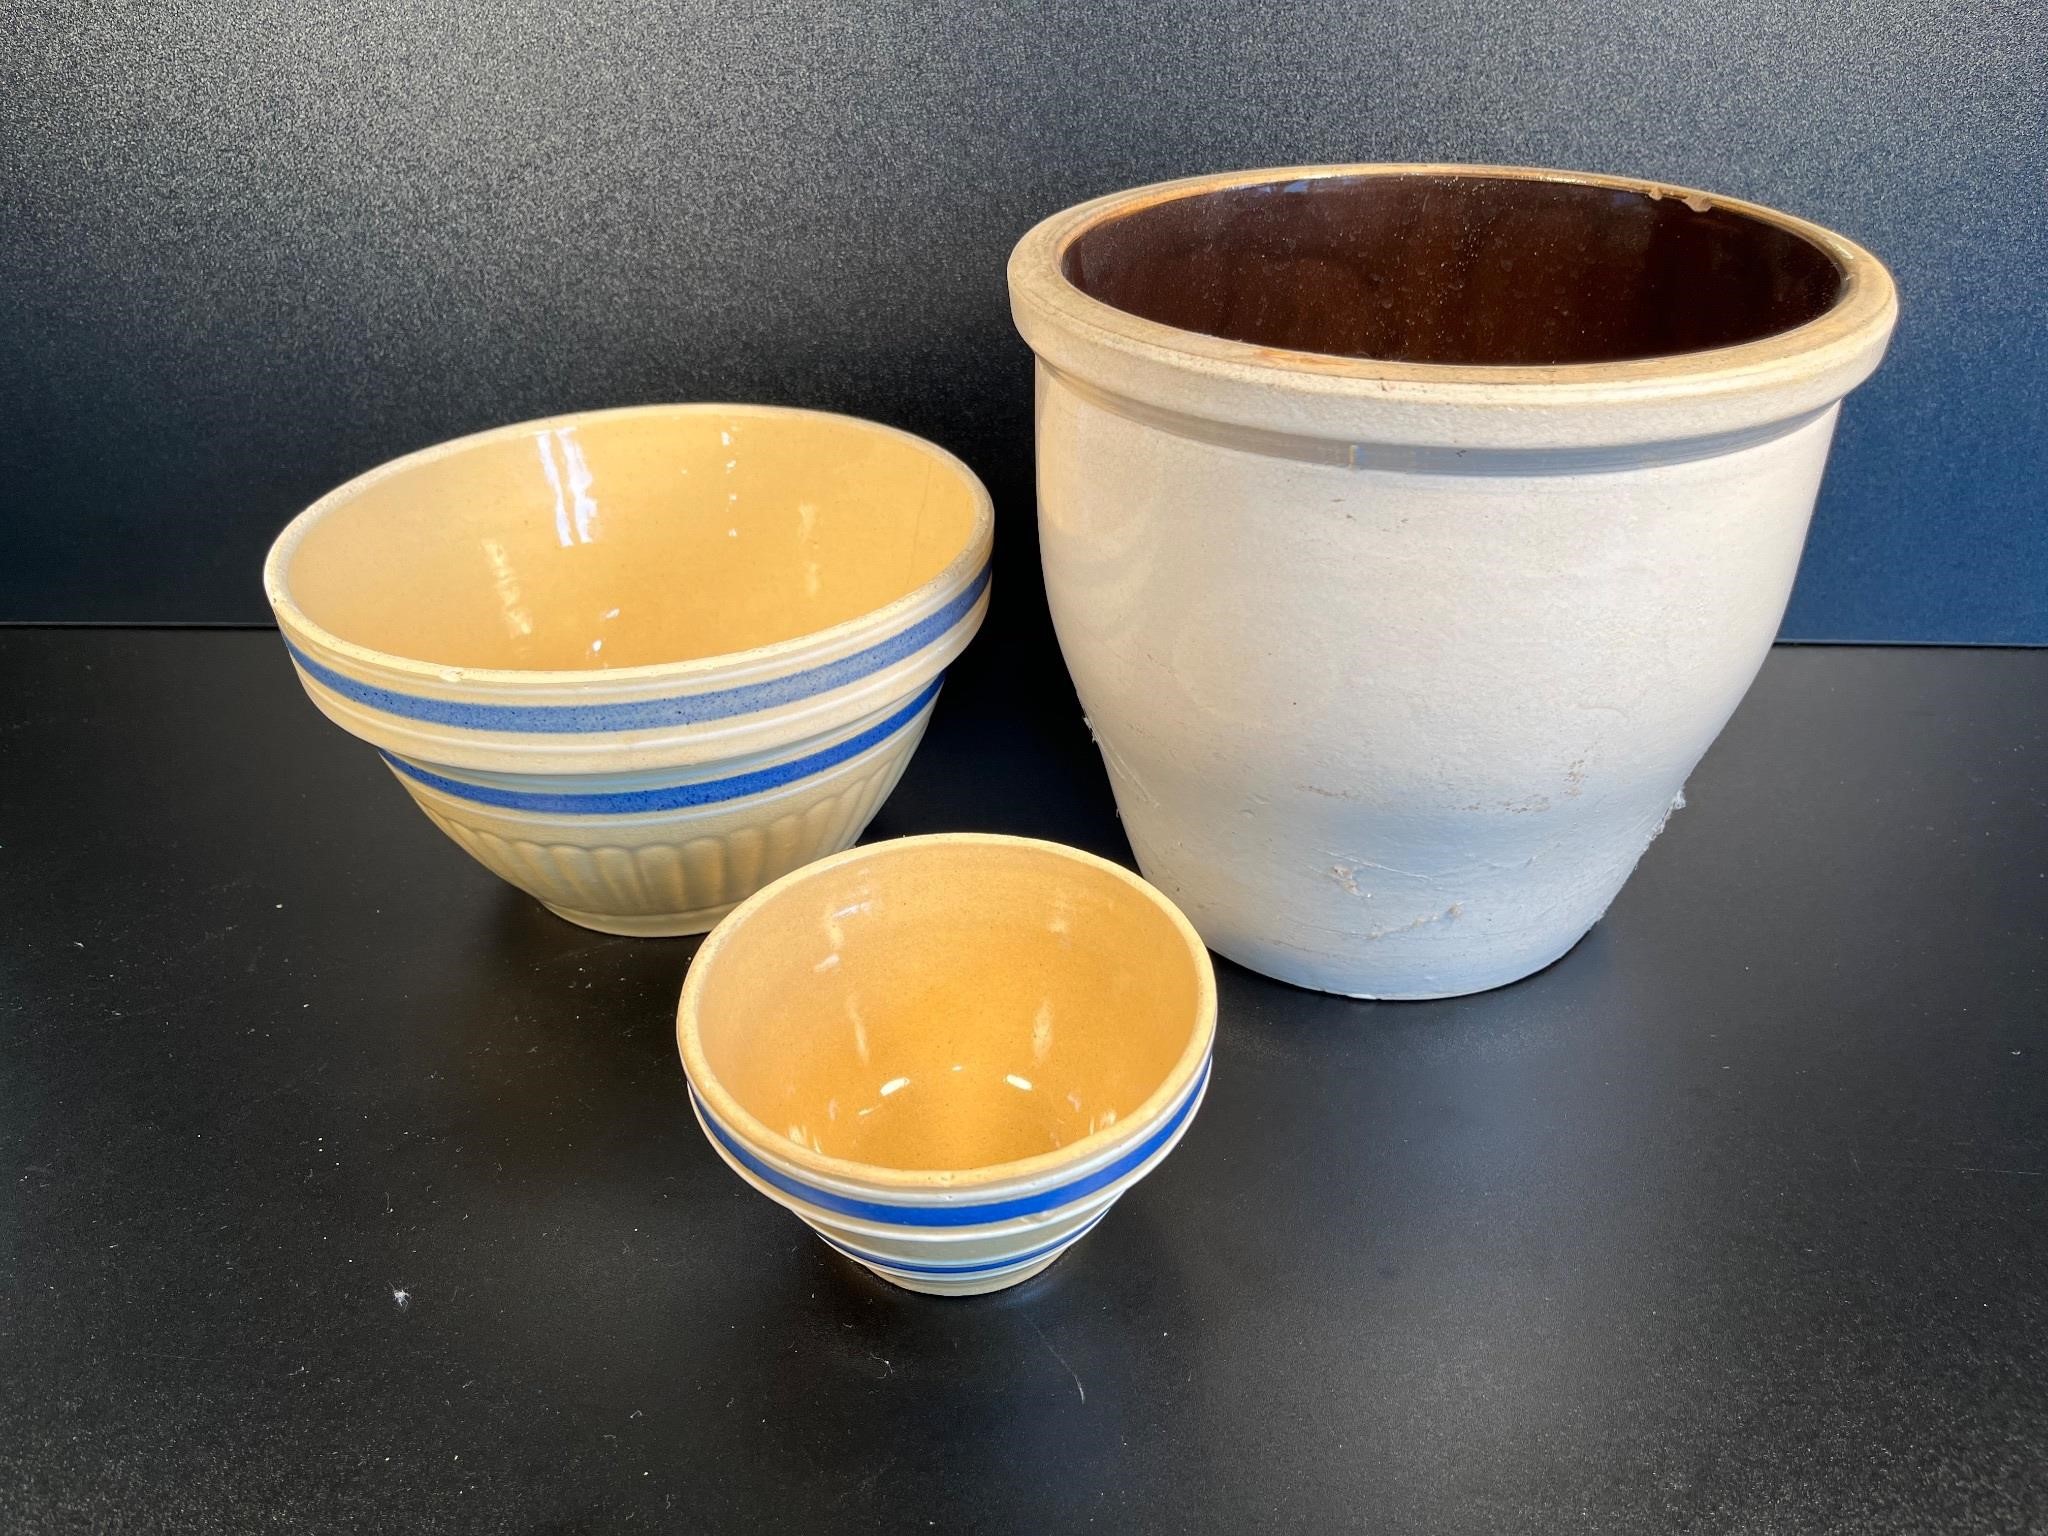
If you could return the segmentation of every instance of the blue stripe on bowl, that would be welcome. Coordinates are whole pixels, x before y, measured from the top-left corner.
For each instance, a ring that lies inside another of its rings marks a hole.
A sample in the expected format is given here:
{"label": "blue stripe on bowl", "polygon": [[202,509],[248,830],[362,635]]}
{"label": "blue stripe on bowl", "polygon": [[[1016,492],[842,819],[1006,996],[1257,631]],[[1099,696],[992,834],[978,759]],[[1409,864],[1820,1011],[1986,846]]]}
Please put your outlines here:
{"label": "blue stripe on bowl", "polygon": [[825,1242],[846,1255],[891,1271],[913,1275],[944,1277],[969,1277],[1020,1267],[1077,1241],[1096,1226],[1108,1213],[1105,1209],[1065,1236],[1020,1254],[978,1262],[922,1263],[893,1258],[857,1248],[820,1231],[816,1234]]}
{"label": "blue stripe on bowl", "polygon": [[906,728],[935,698],[944,679],[942,672],[909,702],[880,723],[819,752],[762,769],[723,778],[641,790],[581,793],[528,791],[474,784],[444,776],[383,751],[381,755],[400,775],[460,799],[499,808],[553,814],[631,814],[709,805],[756,794],[805,779],[860,754]]}
{"label": "blue stripe on bowl", "polygon": [[308,676],[339,695],[386,714],[472,730],[549,734],[585,734],[642,730],[702,723],[771,709],[836,689],[912,656],[950,631],[972,611],[989,584],[991,571],[986,563],[969,585],[937,612],[868,648],[827,664],[761,682],[669,698],[586,705],[504,705],[437,699],[374,686],[354,680],[317,661],[286,640],[293,659]]}
{"label": "blue stripe on bowl", "polygon": [[1190,1089],[1161,1126],[1130,1151],[1100,1169],[1066,1185],[1011,1199],[972,1205],[902,1205],[845,1196],[804,1182],[774,1168],[747,1149],[713,1116],[691,1085],[689,1094],[704,1123],[723,1148],[756,1178],[806,1204],[842,1215],[894,1225],[918,1227],[954,1227],[984,1225],[1041,1213],[1072,1203],[1111,1184],[1147,1161],[1166,1144],[1192,1113],[1209,1076],[1211,1060],[1206,1058]]}

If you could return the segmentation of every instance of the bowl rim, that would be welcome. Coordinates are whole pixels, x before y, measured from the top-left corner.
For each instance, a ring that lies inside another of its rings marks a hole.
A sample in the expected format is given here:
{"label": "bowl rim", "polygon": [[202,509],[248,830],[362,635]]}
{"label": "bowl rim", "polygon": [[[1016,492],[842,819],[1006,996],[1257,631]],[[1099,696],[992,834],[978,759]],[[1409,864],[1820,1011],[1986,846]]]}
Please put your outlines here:
{"label": "bowl rim", "polygon": [[[1028,230],[1013,249],[1008,272],[1014,297],[1059,315],[1066,323],[1144,354],[1198,366],[1239,368],[1271,378],[1310,375],[1362,392],[1393,391],[1425,397],[1437,391],[1573,388],[1620,397],[1692,386],[1751,381],[1802,368],[1813,356],[1863,344],[1872,331],[1888,331],[1897,306],[1894,282],[1882,262],[1862,245],[1814,222],[1745,199],[1653,179],[1537,166],[1446,162],[1349,162],[1245,169],[1184,177],[1112,192],[1057,211]],[[1113,219],[1155,205],[1247,186],[1313,180],[1419,177],[1524,180],[1583,185],[1720,208],[1793,235],[1826,254],[1841,274],[1842,286],[1827,310],[1799,325],[1741,343],[1633,359],[1570,364],[1452,364],[1401,361],[1263,346],[1153,321],[1093,297],[1065,275],[1065,255],[1081,236]]]}
{"label": "bowl rim", "polygon": [[[294,644],[309,644],[329,661],[343,660],[387,676],[521,692],[631,686],[640,682],[712,681],[728,671],[773,672],[783,663],[797,667],[812,663],[820,651],[856,645],[867,636],[886,631],[971,584],[990,561],[995,513],[989,492],[971,467],[951,451],[908,431],[862,417],[810,408],[745,402],[705,401],[652,403],[572,412],[510,423],[439,442],[379,464],[331,489],[294,516],[273,540],[262,568],[264,588],[282,633]],[[722,414],[837,422],[908,443],[955,476],[969,490],[974,512],[972,525],[960,549],[938,574],[887,603],[839,623],[752,648],[629,667],[545,669],[479,667],[411,658],[349,640],[311,619],[293,598],[286,574],[300,543],[317,524],[375,484],[487,443],[590,422]]]}
{"label": "bowl rim", "polygon": [[[1195,1085],[1213,1049],[1217,1007],[1214,967],[1206,945],[1179,907],[1136,872],[1093,853],[1049,840],[996,833],[923,834],[868,843],[804,865],[763,887],[732,910],[705,938],[690,963],[677,1006],[677,1041],[686,1080],[719,1124],[751,1150],[803,1170],[867,1190],[917,1194],[982,1193],[997,1186],[1038,1184],[1069,1173],[1149,1134]],[[698,1030],[698,1008],[706,977],[725,944],[750,916],[792,888],[833,868],[906,848],[1024,848],[1050,854],[1115,878],[1167,917],[1184,942],[1197,982],[1195,1017],[1185,1046],[1154,1091],[1116,1124],[1045,1153],[962,1169],[906,1169],[822,1154],[781,1137],[743,1107],[711,1070]]]}

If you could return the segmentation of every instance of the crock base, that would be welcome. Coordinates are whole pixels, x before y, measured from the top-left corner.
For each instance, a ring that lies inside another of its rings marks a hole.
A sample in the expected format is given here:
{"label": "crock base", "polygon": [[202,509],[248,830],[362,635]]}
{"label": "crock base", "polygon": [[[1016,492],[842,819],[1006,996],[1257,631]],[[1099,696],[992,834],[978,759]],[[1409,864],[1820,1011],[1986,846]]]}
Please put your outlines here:
{"label": "crock base", "polygon": [[1321,961],[1276,945],[1217,939],[1204,935],[1212,951],[1250,970],[1292,986],[1360,1000],[1398,1002],[1432,1001],[1471,995],[1504,987],[1532,976],[1565,957],[1592,929],[1590,924],[1554,947],[1538,952],[1534,958],[1519,957],[1503,965],[1470,967],[1463,975],[1417,978],[1421,985],[1393,980],[1377,984],[1366,974],[1344,976],[1339,962]]}

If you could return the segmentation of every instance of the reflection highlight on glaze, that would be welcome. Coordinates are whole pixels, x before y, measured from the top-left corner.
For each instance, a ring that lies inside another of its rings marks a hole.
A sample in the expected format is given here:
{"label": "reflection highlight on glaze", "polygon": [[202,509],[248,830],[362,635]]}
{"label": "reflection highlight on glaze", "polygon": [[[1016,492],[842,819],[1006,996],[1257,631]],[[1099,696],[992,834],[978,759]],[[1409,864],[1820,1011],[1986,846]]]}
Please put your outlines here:
{"label": "reflection highlight on glaze", "polygon": [[493,585],[508,632],[516,638],[532,635],[534,625],[530,610],[524,603],[519,582],[508,552],[502,543],[494,539],[484,539],[481,545],[493,575]]}
{"label": "reflection highlight on glaze", "polygon": [[557,541],[561,547],[596,542],[598,505],[588,493],[595,482],[571,426],[535,433],[535,440],[545,477],[554,496],[554,510]]}
{"label": "reflection highlight on glaze", "polygon": [[814,534],[818,512],[816,504],[802,501],[797,507],[798,521],[797,544],[802,564],[804,592],[807,598],[815,598],[822,589],[822,569],[817,555]]}

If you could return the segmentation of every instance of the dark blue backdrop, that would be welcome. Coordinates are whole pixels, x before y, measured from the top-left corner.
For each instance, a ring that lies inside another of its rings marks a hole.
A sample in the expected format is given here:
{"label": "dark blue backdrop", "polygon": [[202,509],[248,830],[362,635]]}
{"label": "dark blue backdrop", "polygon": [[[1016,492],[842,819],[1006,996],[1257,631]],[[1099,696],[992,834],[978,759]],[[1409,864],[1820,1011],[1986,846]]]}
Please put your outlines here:
{"label": "dark blue backdrop", "polygon": [[0,304],[0,619],[245,620],[263,617],[256,572],[269,533],[321,489],[393,453],[489,424],[583,406],[668,398],[757,398],[853,410],[934,436],[983,470],[1002,513],[998,636],[1034,633],[1027,355],[1008,324],[1001,267],[1010,242],[1037,217],[1090,194],[1169,175],[1256,164],[1352,159],[1485,159],[1632,172],[1753,197],[1841,228],[1894,264],[1905,308],[1891,362],[1849,405],[1786,634],[1834,639],[2048,642],[2043,232],[2048,180],[2048,21],[2038,3],[1786,5],[1780,0],[1306,0],[1303,4],[924,8],[830,0],[424,4],[420,0],[129,7],[15,3],[0,56]]}

